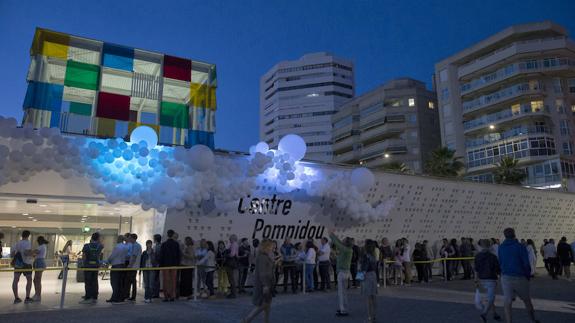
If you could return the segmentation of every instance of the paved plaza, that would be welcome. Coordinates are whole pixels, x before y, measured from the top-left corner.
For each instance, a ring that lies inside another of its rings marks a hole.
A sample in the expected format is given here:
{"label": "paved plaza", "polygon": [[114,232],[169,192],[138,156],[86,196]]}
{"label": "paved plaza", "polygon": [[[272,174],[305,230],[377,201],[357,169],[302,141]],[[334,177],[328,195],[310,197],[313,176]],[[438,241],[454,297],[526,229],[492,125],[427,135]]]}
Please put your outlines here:
{"label": "paved plaza", "polygon": [[[96,305],[82,305],[76,304],[82,292],[82,285],[71,280],[66,297],[66,305],[63,311],[57,309],[60,296],[56,291],[60,282],[50,277],[47,278],[46,291],[42,303],[11,305],[10,284],[9,276],[2,272],[0,282],[4,285],[0,290],[0,321],[13,323],[24,322],[138,322],[200,322],[213,323],[236,322],[251,309],[251,298],[247,295],[234,300],[223,299],[190,301],[179,301],[172,303],[157,302],[153,304],[145,304],[140,300],[134,304],[112,305],[103,302],[110,294],[109,281],[101,282],[101,301]],[[411,286],[392,286],[385,289],[381,288],[378,299],[378,322],[480,322],[473,304],[473,282],[456,280],[446,283],[437,278],[432,283],[421,285],[416,283]],[[336,292],[317,292],[305,295],[279,294],[274,300],[272,308],[272,322],[298,323],[323,321],[348,323],[355,322],[366,322],[366,307],[365,302],[358,289],[352,289],[350,293],[350,317],[335,318]],[[532,282],[532,293],[538,318],[543,322],[575,322],[575,301],[574,296],[575,283],[562,280],[554,281],[542,274]],[[514,322],[528,322],[522,303],[518,300],[514,305]],[[497,298],[498,311],[502,314],[501,298]]]}

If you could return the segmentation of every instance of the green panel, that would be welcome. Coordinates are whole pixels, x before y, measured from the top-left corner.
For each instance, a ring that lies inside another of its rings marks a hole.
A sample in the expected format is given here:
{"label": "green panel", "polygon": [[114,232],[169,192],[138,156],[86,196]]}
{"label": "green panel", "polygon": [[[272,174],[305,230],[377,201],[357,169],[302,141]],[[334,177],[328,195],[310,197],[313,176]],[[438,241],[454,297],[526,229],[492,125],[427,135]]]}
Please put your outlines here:
{"label": "green panel", "polygon": [[91,104],[87,104],[74,102],[70,102],[69,112],[72,113],[82,115],[91,116],[92,114],[92,106]]}
{"label": "green panel", "polygon": [[160,125],[178,128],[189,129],[189,108],[187,105],[175,103],[167,102],[161,102],[160,121]]}
{"label": "green panel", "polygon": [[68,60],[67,62],[65,79],[64,84],[67,86],[92,90],[98,90],[98,85],[99,73],[100,67],[97,65],[95,65]]}

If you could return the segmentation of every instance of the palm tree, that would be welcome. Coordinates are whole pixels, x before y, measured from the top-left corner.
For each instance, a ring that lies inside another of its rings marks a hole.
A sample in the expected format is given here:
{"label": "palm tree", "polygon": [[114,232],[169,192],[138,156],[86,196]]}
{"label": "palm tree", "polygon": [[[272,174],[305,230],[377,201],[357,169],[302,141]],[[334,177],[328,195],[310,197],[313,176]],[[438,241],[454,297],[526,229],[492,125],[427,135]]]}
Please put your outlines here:
{"label": "palm tree", "polygon": [[435,176],[450,177],[457,177],[464,167],[464,163],[460,160],[461,157],[455,157],[455,151],[450,149],[447,147],[441,147],[431,152],[431,157],[426,163],[426,172],[431,175]]}
{"label": "palm tree", "polygon": [[494,179],[496,183],[501,184],[520,185],[522,181],[526,178],[526,174],[523,169],[517,168],[518,160],[514,158],[509,156],[505,156],[497,163],[497,167],[494,172]]}
{"label": "palm tree", "polygon": [[382,165],[381,169],[387,171],[388,171],[405,174],[411,172],[411,171],[407,165],[403,163],[395,161],[396,162],[390,162],[383,165]]}

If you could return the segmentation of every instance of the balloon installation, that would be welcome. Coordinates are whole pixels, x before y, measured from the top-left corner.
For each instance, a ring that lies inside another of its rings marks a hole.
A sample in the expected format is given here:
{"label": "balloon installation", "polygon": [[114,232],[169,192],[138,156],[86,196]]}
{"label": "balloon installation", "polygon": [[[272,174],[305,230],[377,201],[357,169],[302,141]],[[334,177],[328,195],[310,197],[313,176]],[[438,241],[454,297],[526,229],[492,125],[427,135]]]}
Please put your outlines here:
{"label": "balloon installation", "polygon": [[63,178],[80,177],[87,178],[94,193],[103,195],[108,203],[130,203],[141,206],[143,210],[155,209],[162,212],[169,208],[180,209],[199,206],[204,201],[212,201],[213,206],[228,205],[264,184],[271,185],[279,192],[288,193],[297,190],[304,190],[309,196],[332,198],[339,208],[358,223],[370,222],[388,214],[393,205],[393,201],[385,201],[374,207],[368,203],[363,195],[375,184],[374,174],[367,168],[359,168],[329,176],[321,169],[311,167],[302,161],[306,152],[306,143],[299,135],[289,134],[281,138],[277,149],[270,149],[267,143],[261,142],[251,147],[249,156],[244,157],[216,154],[207,146],[197,145],[190,148],[157,146],[158,138],[154,129],[142,125],[132,131],[129,142],[119,139],[96,139],[78,136],[66,136],[61,134],[58,128],[48,128],[34,129],[29,126],[18,127],[16,119],[0,117],[0,186],[10,183],[24,182],[41,171],[55,171]]}

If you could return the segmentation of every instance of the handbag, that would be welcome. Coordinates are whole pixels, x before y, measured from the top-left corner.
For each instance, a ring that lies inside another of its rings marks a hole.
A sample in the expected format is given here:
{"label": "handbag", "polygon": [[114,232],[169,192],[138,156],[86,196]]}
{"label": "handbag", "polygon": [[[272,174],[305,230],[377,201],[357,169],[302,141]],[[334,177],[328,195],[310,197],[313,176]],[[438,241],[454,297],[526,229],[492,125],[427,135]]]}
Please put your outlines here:
{"label": "handbag", "polygon": [[356,273],[356,275],[355,279],[359,281],[361,281],[365,280],[365,272],[361,271],[360,271]]}
{"label": "handbag", "polygon": [[17,269],[25,267],[24,266],[24,262],[22,256],[20,252],[16,252],[16,253],[12,259],[10,264],[12,267]]}

